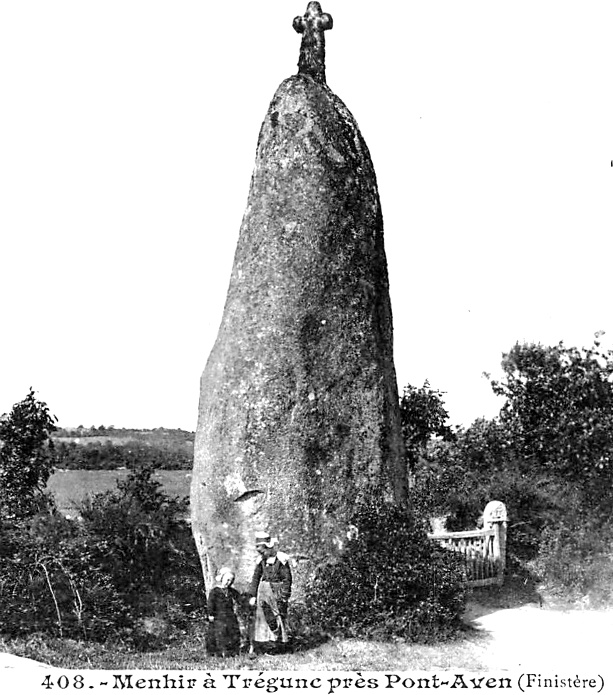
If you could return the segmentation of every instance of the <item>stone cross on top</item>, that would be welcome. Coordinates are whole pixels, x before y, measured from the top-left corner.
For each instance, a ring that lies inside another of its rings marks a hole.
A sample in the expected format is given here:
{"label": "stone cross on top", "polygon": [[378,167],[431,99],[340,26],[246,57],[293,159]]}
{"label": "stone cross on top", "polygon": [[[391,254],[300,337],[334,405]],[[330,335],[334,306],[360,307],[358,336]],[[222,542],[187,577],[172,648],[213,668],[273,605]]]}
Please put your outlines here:
{"label": "stone cross on top", "polygon": [[299,73],[311,75],[316,81],[325,83],[325,46],[324,31],[332,28],[333,24],[332,15],[322,12],[320,2],[308,2],[306,13],[302,16],[294,17],[293,26],[296,32],[303,34],[298,65]]}

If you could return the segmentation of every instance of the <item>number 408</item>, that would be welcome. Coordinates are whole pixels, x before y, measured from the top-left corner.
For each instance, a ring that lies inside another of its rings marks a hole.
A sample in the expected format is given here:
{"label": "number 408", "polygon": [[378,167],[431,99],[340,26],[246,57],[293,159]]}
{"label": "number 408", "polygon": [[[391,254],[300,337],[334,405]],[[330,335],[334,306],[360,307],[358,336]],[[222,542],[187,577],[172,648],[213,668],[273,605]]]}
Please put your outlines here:
{"label": "number 408", "polygon": [[82,675],[78,674],[72,677],[72,682],[68,676],[62,675],[57,678],[56,683],[52,680],[50,675],[46,676],[41,685],[47,689],[50,689],[57,685],[58,688],[63,690],[71,687],[75,689],[82,689],[84,686],[84,680]]}

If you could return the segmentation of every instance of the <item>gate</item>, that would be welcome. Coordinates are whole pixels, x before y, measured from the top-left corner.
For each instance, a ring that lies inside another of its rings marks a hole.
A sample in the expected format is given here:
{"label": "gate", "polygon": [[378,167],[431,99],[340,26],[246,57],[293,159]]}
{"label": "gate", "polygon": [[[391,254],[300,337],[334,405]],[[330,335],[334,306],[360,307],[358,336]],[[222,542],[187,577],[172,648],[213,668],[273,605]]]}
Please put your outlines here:
{"label": "gate", "polygon": [[437,532],[428,534],[429,538],[437,542],[444,547],[463,556],[466,573],[466,585],[473,587],[503,584],[506,561],[506,546],[507,512],[505,505],[501,502],[493,501],[488,503],[483,513],[484,525],[482,529],[456,532]]}

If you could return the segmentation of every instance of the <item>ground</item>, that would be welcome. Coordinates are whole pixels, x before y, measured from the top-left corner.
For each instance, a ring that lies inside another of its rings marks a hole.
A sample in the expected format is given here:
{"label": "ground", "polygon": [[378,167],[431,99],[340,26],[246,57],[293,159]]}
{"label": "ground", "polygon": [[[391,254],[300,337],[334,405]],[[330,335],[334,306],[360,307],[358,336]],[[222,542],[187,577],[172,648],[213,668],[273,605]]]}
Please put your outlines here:
{"label": "ground", "polygon": [[550,609],[533,603],[505,609],[492,609],[470,602],[465,617],[466,622],[486,638],[481,645],[475,645],[482,650],[480,659],[487,670],[512,670],[541,672],[567,670],[590,670],[597,673],[610,661],[611,649],[609,639],[613,625],[613,610],[568,610]]}
{"label": "ground", "polygon": [[[384,644],[352,640],[334,640],[319,647],[286,657],[262,656],[251,662],[241,658],[204,664],[181,660],[185,656],[171,649],[164,653],[152,654],[144,661],[126,663],[125,668],[221,669],[270,671],[277,670],[358,671],[423,671],[434,672],[459,669],[474,672],[495,672],[504,671],[549,674],[558,673],[561,677],[598,674],[609,670],[611,648],[608,639],[613,627],[613,610],[564,610],[549,607],[538,600],[508,607],[479,594],[472,596],[465,615],[466,630],[461,639],[453,643],[438,645]],[[35,667],[37,662],[10,654],[0,654],[0,667]],[[104,664],[94,664],[98,668],[104,668]],[[89,668],[84,662],[79,668]]]}

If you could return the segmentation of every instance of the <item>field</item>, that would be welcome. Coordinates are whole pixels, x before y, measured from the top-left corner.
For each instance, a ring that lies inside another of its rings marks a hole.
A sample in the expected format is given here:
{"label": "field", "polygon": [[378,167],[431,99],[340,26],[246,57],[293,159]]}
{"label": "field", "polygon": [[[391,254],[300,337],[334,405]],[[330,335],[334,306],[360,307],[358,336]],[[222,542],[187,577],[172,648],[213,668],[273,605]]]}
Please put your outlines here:
{"label": "field", "polygon": [[[123,469],[121,470],[57,470],[48,481],[47,489],[54,495],[58,507],[61,512],[72,517],[76,515],[79,502],[91,495],[114,489],[118,479],[126,478],[130,471]],[[191,480],[191,472],[183,470],[158,470],[154,477],[161,482],[164,490],[170,497],[181,497],[189,495],[189,491]]]}

